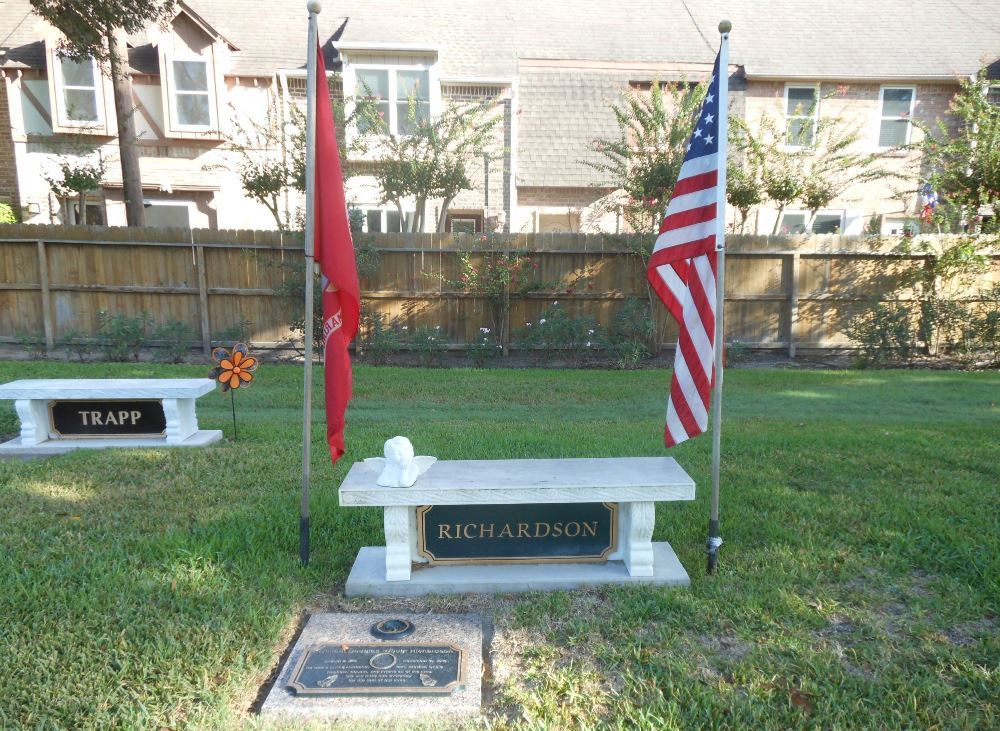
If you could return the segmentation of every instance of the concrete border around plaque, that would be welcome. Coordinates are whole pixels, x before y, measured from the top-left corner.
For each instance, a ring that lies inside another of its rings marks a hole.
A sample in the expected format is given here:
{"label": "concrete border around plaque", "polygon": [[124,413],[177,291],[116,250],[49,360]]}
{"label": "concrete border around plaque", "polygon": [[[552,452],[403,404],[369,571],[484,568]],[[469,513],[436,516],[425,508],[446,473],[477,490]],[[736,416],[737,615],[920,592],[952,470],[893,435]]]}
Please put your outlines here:
{"label": "concrete border around plaque", "polygon": [[[329,719],[373,719],[377,717],[468,717],[480,714],[483,664],[481,617],[470,614],[423,614],[389,612],[378,614],[321,613],[310,616],[260,709],[261,716],[270,719],[296,720]],[[371,629],[388,621],[402,620],[413,629],[407,634],[397,633],[395,638],[380,641]]]}
{"label": "concrete border around plaque", "polygon": [[[341,506],[381,506],[384,510],[385,547],[364,547],[360,551],[345,586],[345,595],[410,596],[429,594],[518,592],[542,589],[570,589],[593,585],[642,583],[686,587],[691,581],[669,543],[651,541],[655,523],[655,501],[694,500],[695,483],[672,457],[521,460],[462,460],[437,462],[409,488],[386,488],[376,484],[378,472],[366,463],[354,463],[339,489]],[[463,506],[469,522],[435,526],[441,535],[428,537],[426,506]],[[446,562],[435,561],[428,547],[430,538],[462,539],[465,547]],[[611,527],[580,517],[584,507],[605,505],[614,522]],[[574,551],[583,538],[601,535],[610,548]],[[536,520],[540,506],[557,517]],[[494,548],[474,548],[477,537]],[[564,506],[565,522],[557,523],[559,506]],[[556,532],[565,541],[552,540]],[[534,551],[525,544],[536,544]]]}
{"label": "concrete border around plaque", "polygon": [[137,447],[198,447],[221,441],[221,430],[199,430],[194,400],[214,390],[215,382],[207,378],[189,379],[42,379],[20,380],[0,385],[0,400],[14,400],[20,423],[20,436],[0,445],[0,455],[22,456],[57,454],[80,448]]}

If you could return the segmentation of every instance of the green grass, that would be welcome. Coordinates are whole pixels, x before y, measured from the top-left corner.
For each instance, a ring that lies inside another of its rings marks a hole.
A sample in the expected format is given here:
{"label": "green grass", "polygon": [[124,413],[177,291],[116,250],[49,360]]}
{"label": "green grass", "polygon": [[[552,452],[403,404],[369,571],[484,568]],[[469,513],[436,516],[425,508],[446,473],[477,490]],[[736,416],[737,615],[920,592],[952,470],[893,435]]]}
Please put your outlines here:
{"label": "green grass", "polygon": [[[82,452],[42,461],[0,463],[0,728],[228,728],[260,725],[251,709],[305,611],[407,608],[483,612],[495,622],[488,725],[497,729],[676,728],[1000,728],[1000,527],[1000,374],[985,373],[732,370],[726,375],[721,570],[712,578],[703,569],[711,439],[697,438],[672,452],[698,483],[698,500],[659,506],[655,539],[670,540],[693,579],[687,591],[638,588],[487,598],[464,597],[403,602],[343,599],[342,586],[358,548],[383,541],[377,509],[339,509],[335,491],[350,462],[379,453],[384,438],[409,434],[419,452],[443,459],[660,455],[667,372],[429,370],[358,367],[348,430],[348,456],[331,469],[322,438],[321,393],[316,394],[313,503],[313,562],[303,571],[297,561],[300,475],[301,369],[264,364],[253,389],[238,393],[239,439],[201,450],[131,450]],[[0,362],[0,383],[23,377],[197,376],[207,367]],[[231,431],[228,397],[213,393],[198,401],[201,426]],[[0,401],[0,434],[17,431],[11,403]]]}

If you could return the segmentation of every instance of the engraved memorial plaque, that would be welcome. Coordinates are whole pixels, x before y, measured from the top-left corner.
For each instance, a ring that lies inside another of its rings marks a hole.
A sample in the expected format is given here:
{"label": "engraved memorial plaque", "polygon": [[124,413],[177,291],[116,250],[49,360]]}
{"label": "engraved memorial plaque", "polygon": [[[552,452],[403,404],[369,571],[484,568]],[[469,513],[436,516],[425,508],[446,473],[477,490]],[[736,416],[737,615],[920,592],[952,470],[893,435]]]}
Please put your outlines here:
{"label": "engraved memorial plaque", "polygon": [[419,553],[432,564],[465,563],[492,563],[603,562],[617,547],[617,503],[547,503],[541,504],[466,505],[443,505],[421,506],[416,509]]}
{"label": "engraved memorial plaque", "polygon": [[287,687],[298,695],[334,696],[339,695],[376,695],[449,694],[461,684],[462,650],[451,645],[439,644],[409,644],[384,642],[377,644],[322,644],[306,649],[291,674]]}
{"label": "engraved memorial plaque", "polygon": [[162,402],[156,399],[136,400],[105,400],[101,401],[81,400],[60,400],[50,402],[49,407],[52,429],[58,436],[103,438],[112,437],[128,437],[143,438],[164,436],[166,428],[166,419]]}

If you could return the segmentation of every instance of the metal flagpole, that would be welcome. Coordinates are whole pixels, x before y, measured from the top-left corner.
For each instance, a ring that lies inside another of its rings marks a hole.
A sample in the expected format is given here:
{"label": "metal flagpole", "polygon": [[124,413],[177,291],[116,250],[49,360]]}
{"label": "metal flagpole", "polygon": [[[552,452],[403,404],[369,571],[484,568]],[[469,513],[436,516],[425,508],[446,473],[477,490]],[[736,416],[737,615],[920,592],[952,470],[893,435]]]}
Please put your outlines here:
{"label": "metal flagpole", "polygon": [[305,276],[305,325],[303,443],[302,459],[303,466],[300,523],[300,562],[302,566],[308,566],[310,554],[310,505],[312,380],[313,341],[314,238],[315,160],[316,108],[316,57],[318,46],[317,16],[321,11],[321,3],[316,0],[311,0],[306,4],[309,13],[307,51],[307,104],[306,127],[306,212],[304,238]]}
{"label": "metal flagpole", "polygon": [[723,367],[724,336],[725,240],[728,137],[728,40],[732,25],[730,21],[722,20],[718,27],[721,37],[719,56],[719,86],[718,169],[716,241],[717,265],[715,339],[715,376],[713,406],[712,494],[707,545],[708,561],[708,572],[712,575],[716,570],[718,550],[723,542],[719,532],[719,504]]}

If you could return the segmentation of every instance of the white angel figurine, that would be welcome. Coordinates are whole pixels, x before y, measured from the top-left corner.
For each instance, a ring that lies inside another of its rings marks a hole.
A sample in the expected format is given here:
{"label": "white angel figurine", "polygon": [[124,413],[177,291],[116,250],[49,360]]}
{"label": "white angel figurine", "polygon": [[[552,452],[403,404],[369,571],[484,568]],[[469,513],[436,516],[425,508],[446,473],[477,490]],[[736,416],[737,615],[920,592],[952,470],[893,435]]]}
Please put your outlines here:
{"label": "white angel figurine", "polygon": [[374,469],[381,471],[377,480],[378,486],[393,487],[409,487],[413,485],[419,476],[425,472],[436,462],[437,458],[428,456],[415,456],[412,444],[406,437],[396,436],[386,441],[384,447],[385,458],[378,457],[366,458],[364,462]]}

